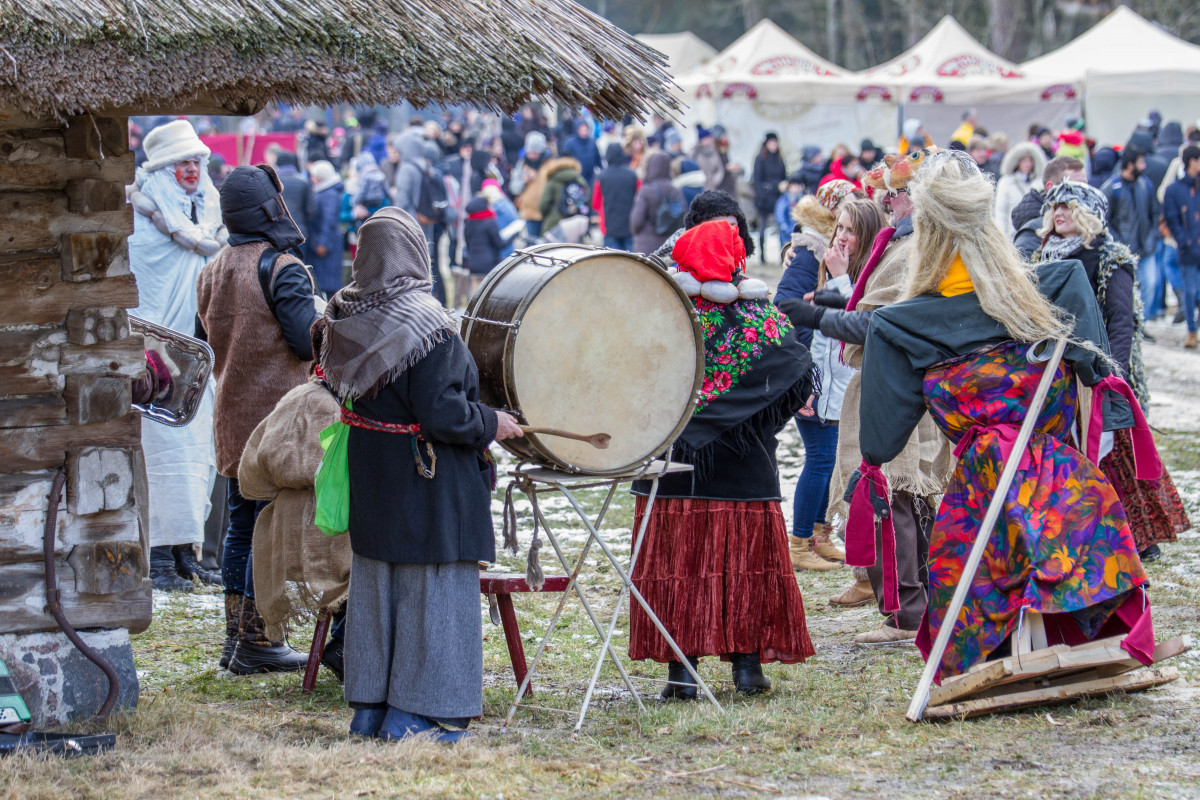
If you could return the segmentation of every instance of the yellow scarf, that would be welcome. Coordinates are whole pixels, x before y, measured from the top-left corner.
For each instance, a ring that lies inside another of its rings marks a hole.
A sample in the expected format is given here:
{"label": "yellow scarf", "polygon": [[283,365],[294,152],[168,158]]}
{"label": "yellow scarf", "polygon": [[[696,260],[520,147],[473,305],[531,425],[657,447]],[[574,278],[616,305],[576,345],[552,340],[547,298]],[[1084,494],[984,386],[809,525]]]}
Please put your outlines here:
{"label": "yellow scarf", "polygon": [[938,292],[946,297],[952,297],[974,291],[974,287],[964,263],[957,252],[951,265],[938,287]]}

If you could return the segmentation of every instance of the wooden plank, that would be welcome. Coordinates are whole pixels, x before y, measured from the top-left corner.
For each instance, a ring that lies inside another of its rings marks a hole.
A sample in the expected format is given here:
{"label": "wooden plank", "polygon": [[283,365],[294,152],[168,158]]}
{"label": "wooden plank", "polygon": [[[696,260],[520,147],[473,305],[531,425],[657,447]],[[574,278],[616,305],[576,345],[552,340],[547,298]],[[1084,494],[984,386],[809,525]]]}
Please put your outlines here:
{"label": "wooden plank", "polygon": [[947,679],[939,686],[935,686],[930,692],[929,707],[939,706],[979,692],[998,683],[1011,675],[1011,663],[1008,658],[977,664],[967,672]]}
{"label": "wooden plank", "polygon": [[[11,476],[0,476],[9,481],[29,476],[24,492],[17,494],[0,492],[0,502],[10,498],[14,503],[0,506],[0,529],[4,529],[4,535],[0,537],[0,565],[25,562],[40,562],[43,557],[43,535],[47,498],[54,473],[42,471]],[[60,504],[54,550],[56,558],[66,559],[76,546],[105,542],[122,541],[140,544],[141,534],[136,507],[85,516],[75,516],[66,511],[65,497]]]}
{"label": "wooden plank", "polygon": [[51,191],[32,192],[0,192],[0,252],[52,251],[58,248],[58,236],[50,227],[55,220],[67,214],[67,197],[63,192]]}
{"label": "wooden plank", "polygon": [[128,140],[128,125],[126,116],[102,116],[85,113],[70,119],[65,127],[63,134],[66,156],[75,159],[98,160],[121,156],[129,153]]}
{"label": "wooden plank", "polygon": [[132,383],[129,377],[104,375],[67,375],[64,396],[66,421],[73,425],[86,425],[120,418],[129,412],[132,402]]}
{"label": "wooden plank", "polygon": [[56,467],[64,462],[68,450],[91,447],[140,448],[141,414],[132,410],[126,417],[101,423],[81,426],[49,426],[36,428],[0,430],[0,465],[9,472],[22,472]]}
{"label": "wooden plank", "polygon": [[1153,669],[1141,670],[1117,676],[1066,684],[988,698],[975,699],[926,709],[925,719],[967,719],[988,714],[1021,709],[1033,706],[1062,703],[1081,697],[1098,696],[1118,692],[1130,692],[1144,690],[1176,680],[1180,676],[1176,667],[1162,667]]}
{"label": "wooden plank", "polygon": [[0,428],[34,427],[67,423],[67,405],[62,395],[56,393],[38,395],[0,398]]}
{"label": "wooden plank", "polygon": [[[74,570],[67,561],[57,561],[57,569],[63,607],[68,619],[75,628],[110,627],[124,627],[135,633],[145,630],[150,624],[152,613],[152,581],[144,577],[136,589],[116,594],[88,594],[77,591]],[[58,630],[53,617],[45,610],[43,565],[38,563],[0,565],[0,617],[4,633],[15,633]]]}
{"label": "wooden plank", "polygon": [[59,372],[64,375],[116,375],[132,378],[140,376],[145,370],[145,355],[143,338],[139,335],[111,342],[103,342],[88,346],[69,344],[64,345],[60,353]]}
{"label": "wooden plank", "polygon": [[0,304],[0,326],[61,324],[72,310],[94,308],[132,308],[138,305],[137,282],[131,274],[81,282],[61,281],[61,264],[58,256],[25,256],[15,260],[10,258],[0,263],[0,296],[7,300]]}
{"label": "wooden plank", "polygon": [[92,280],[97,278],[110,277],[130,273],[130,265],[126,234],[101,232],[66,233],[61,240],[61,253],[62,275],[64,279],[72,281]]}

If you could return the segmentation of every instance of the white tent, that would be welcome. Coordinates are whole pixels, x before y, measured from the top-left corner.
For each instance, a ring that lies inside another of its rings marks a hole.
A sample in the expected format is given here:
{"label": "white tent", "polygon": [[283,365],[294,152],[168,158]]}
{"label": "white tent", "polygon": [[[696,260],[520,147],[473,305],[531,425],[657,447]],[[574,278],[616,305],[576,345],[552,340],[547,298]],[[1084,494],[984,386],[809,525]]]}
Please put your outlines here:
{"label": "white tent", "polygon": [[1037,121],[1056,129],[1064,124],[1067,117],[1080,115],[1080,88],[1077,82],[1024,70],[993,53],[976,40],[953,17],[945,16],[928,34],[909,50],[888,62],[858,74],[863,92],[890,93],[903,105],[905,118],[919,118],[936,143],[945,147],[967,108],[977,108],[980,125],[992,132],[1004,131],[1014,140],[1023,138],[1029,125]]}
{"label": "white tent", "polygon": [[1166,120],[1177,119],[1186,125],[1200,115],[1200,48],[1166,33],[1127,7],[1120,6],[1089,30],[1057,50],[1021,65],[1025,70],[1084,82],[1086,92],[1085,105],[1089,136],[1103,143],[1124,142],[1136,123],[1153,108],[1158,109]]}
{"label": "white tent", "polygon": [[690,31],[670,34],[638,34],[635,38],[650,47],[668,56],[668,72],[673,76],[678,76],[708,61],[717,54],[717,50]]}
{"label": "white tent", "polygon": [[770,20],[763,20],[706,64],[676,78],[689,108],[683,117],[687,123],[720,124],[728,130],[734,162],[749,170],[767,131],[777,132],[786,159],[795,167],[801,146],[814,143],[826,149],[841,141],[855,148],[865,135],[883,142],[891,139],[896,129],[896,106],[876,101],[860,102],[858,97],[859,83],[851,74],[817,55]]}

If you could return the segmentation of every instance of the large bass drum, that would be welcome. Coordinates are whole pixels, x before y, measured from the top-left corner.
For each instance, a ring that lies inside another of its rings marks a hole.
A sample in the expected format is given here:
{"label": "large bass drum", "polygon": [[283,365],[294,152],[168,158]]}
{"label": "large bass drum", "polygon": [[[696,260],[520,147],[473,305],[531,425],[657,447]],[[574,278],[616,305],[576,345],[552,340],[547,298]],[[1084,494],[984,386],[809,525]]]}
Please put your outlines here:
{"label": "large bass drum", "polygon": [[521,458],[571,472],[605,475],[627,474],[663,453],[685,427],[694,408],[704,373],[703,336],[692,302],[656,261],[637,255],[582,245],[546,244],[520,251],[492,270],[469,304],[462,320],[462,335],[479,368],[482,402],[511,412],[524,424],[585,434],[608,433],[612,438],[607,450],[556,436],[533,434],[500,443]]}

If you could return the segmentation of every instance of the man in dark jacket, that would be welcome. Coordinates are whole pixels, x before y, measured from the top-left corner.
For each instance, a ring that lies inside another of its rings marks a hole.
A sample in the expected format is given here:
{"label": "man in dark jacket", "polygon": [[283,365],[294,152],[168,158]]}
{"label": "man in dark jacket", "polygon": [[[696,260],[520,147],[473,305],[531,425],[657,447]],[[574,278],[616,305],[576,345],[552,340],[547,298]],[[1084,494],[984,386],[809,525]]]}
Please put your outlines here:
{"label": "man in dark jacket", "polygon": [[1068,181],[1086,182],[1087,178],[1083,163],[1079,159],[1069,156],[1060,156],[1051,159],[1044,168],[1042,174],[1043,190],[1031,189],[1012,211],[1011,218],[1015,229],[1014,244],[1025,259],[1029,259],[1041,246],[1041,236],[1037,233],[1043,224],[1044,202],[1044,193],[1059,182]]}
{"label": "man in dark jacket", "polygon": [[1130,144],[1122,151],[1119,173],[1110,178],[1101,188],[1109,204],[1108,228],[1113,238],[1127,246],[1139,259],[1137,275],[1145,319],[1154,319],[1162,314],[1163,310],[1160,300],[1161,275],[1154,258],[1159,238],[1157,225],[1160,209],[1154,186],[1144,174],[1146,167],[1145,152]]}
{"label": "man in dark jacket", "polygon": [[607,167],[598,177],[596,193],[599,199],[592,204],[601,210],[605,247],[628,251],[633,251],[633,236],[630,223],[631,215],[639,183],[637,175],[628,165],[628,157],[619,143],[614,142],[606,148]]}
{"label": "man in dark jacket", "polygon": [[[252,540],[256,520],[265,503],[248,500],[241,496],[237,476],[241,454],[254,428],[270,413],[282,395],[306,381],[313,356],[310,330],[317,317],[314,282],[302,262],[293,254],[304,241],[282,197],[283,186],[270,166],[236,168],[221,188],[221,216],[230,233],[229,245],[204,267],[197,281],[197,334],[205,337],[213,349],[217,393],[214,414],[214,434],[219,472],[228,478],[229,527],[224,547],[223,572],[225,589],[226,637],[220,664],[239,674],[303,669],[307,656],[267,637],[264,623],[253,600]],[[265,286],[260,273],[267,271]]]}
{"label": "man in dark jacket", "polygon": [[670,176],[670,156],[662,151],[651,153],[646,162],[646,179],[636,195],[630,220],[633,237],[633,251],[650,255],[667,240],[683,222],[686,207],[681,190],[672,183]]}
{"label": "man in dark jacket", "polygon": [[303,237],[308,238],[310,226],[318,213],[315,193],[308,179],[301,175],[298,168],[298,160],[295,154],[287,151],[281,151],[277,157],[275,167],[278,176],[283,185],[283,193],[284,200],[293,218]]}
{"label": "man in dark jacket", "polygon": [[1200,146],[1191,145],[1183,149],[1181,159],[1184,175],[1165,190],[1163,209],[1164,220],[1176,245],[1183,286],[1182,300],[1188,331],[1185,348],[1195,349],[1198,343],[1196,307],[1200,286],[1197,281],[1200,276]]}
{"label": "man in dark jacket", "polygon": [[580,173],[590,188],[598,173],[601,161],[599,150],[591,134],[591,126],[587,120],[582,118],[576,122],[575,135],[566,140],[562,149],[562,156],[574,158],[580,165]]}

